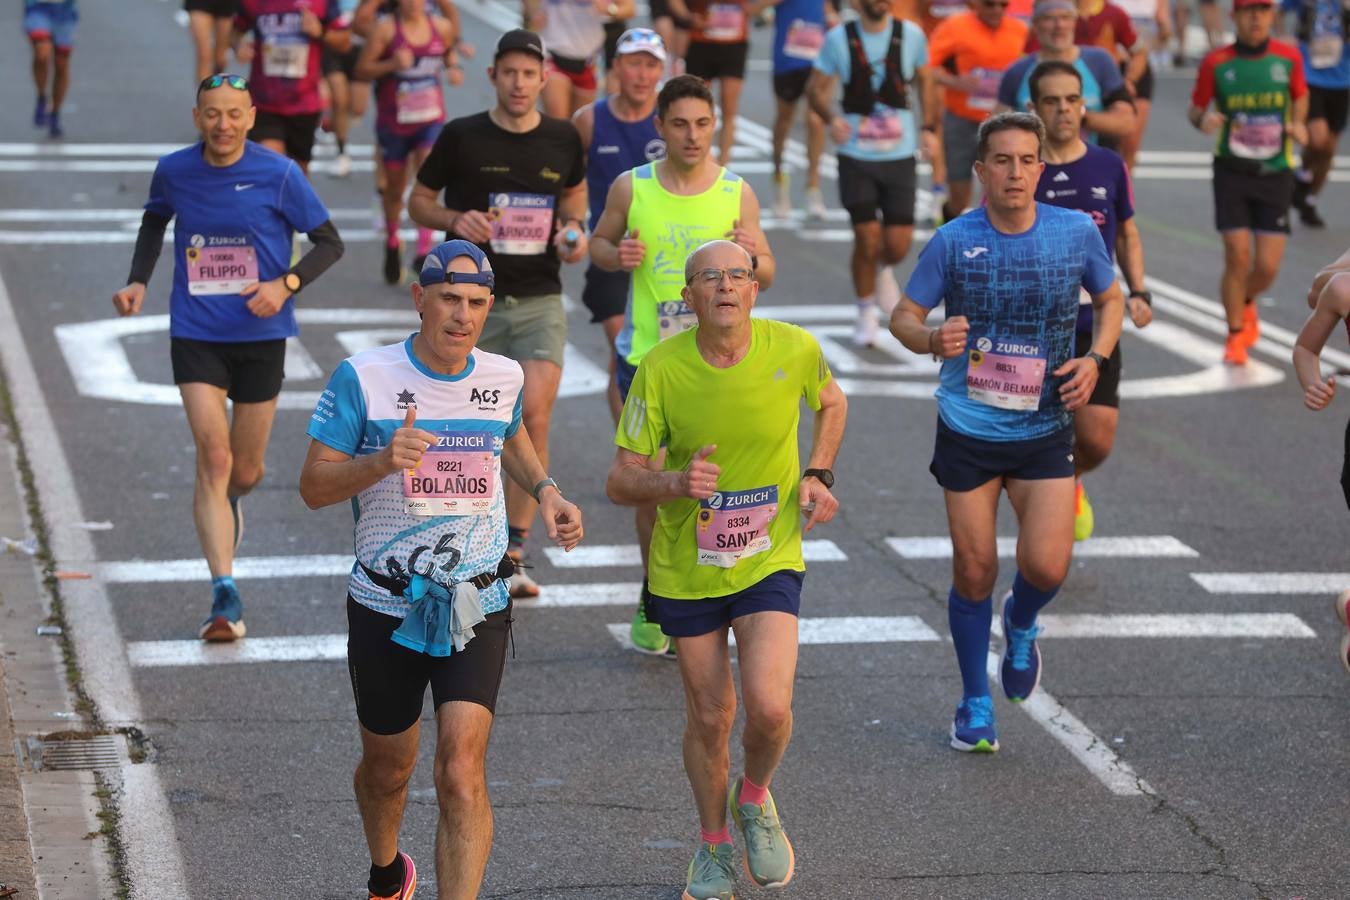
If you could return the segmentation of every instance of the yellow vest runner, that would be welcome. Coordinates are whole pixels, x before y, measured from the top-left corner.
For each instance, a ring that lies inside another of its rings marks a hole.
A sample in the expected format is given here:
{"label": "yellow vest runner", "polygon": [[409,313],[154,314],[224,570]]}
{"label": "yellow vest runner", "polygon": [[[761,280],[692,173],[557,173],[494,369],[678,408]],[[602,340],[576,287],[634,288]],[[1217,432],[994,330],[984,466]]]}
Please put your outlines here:
{"label": "yellow vest runner", "polygon": [[708,190],[696,195],[674,195],[661,186],[652,162],[632,170],[632,196],[627,221],[629,234],[635,230],[648,249],[642,263],[633,273],[623,329],[616,340],[617,351],[630,365],[637,366],[648,351],[663,339],[693,327],[697,323],[693,312],[681,298],[681,289],[685,286],[684,267],[686,259],[697,247],[711,240],[725,238],[741,214],[742,178],[721,167],[718,178]]}

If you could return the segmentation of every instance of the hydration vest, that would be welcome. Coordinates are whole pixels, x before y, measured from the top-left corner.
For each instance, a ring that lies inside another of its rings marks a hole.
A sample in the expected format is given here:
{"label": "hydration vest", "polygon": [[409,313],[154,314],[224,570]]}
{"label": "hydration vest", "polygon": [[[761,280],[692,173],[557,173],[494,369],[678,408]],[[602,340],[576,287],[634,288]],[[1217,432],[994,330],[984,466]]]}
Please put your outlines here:
{"label": "hydration vest", "polygon": [[860,30],[856,20],[846,24],[845,28],[850,57],[851,76],[844,90],[842,106],[846,113],[869,116],[877,102],[896,109],[909,109],[908,86],[903,77],[902,58],[903,20],[893,19],[885,64],[884,75],[880,91],[872,88],[872,67],[863,48]]}

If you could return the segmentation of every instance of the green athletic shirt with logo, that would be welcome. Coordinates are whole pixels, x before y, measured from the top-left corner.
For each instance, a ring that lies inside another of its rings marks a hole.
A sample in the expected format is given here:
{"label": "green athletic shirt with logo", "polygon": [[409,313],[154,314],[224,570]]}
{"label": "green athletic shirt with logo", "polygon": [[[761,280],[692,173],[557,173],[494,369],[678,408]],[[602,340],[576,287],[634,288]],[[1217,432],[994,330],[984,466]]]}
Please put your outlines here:
{"label": "green athletic shirt with logo", "polygon": [[695,316],[681,298],[685,261],[702,244],[725,237],[740,216],[743,180],[723,167],[709,189],[697,195],[675,195],[661,185],[653,162],[631,170],[632,196],[627,221],[628,233],[636,232],[647,248],[643,261],[632,273],[623,329],[616,339],[616,352],[631,365],[637,366],[648,351],[665,338],[694,326]]}
{"label": "green athletic shirt with logo", "polygon": [[1225,119],[1216,143],[1215,158],[1233,168],[1244,168],[1256,175],[1288,170],[1293,167],[1293,143],[1288,127],[1292,121],[1293,102],[1308,93],[1301,55],[1295,47],[1271,40],[1265,48],[1254,52],[1233,44],[1211,51],[1201,63],[1192,96],[1192,105],[1204,110],[1212,100]]}
{"label": "green athletic shirt with logo", "polygon": [[801,546],[798,438],[801,399],[813,410],[820,410],[820,392],[832,376],[815,338],[795,325],[764,319],[753,319],[751,345],[744,359],[723,370],[708,364],[696,346],[696,329],[675,335],[650,350],[636,372],[616,433],[616,445],[648,458],[666,446],[665,471],[683,471],[700,447],[717,445],[709,460],[720,467],[716,493],[710,501],[683,498],[660,504],[651,544],[648,578],[651,593],[666,598],[693,599],[721,597],[746,589],[776,571],[805,569]]}

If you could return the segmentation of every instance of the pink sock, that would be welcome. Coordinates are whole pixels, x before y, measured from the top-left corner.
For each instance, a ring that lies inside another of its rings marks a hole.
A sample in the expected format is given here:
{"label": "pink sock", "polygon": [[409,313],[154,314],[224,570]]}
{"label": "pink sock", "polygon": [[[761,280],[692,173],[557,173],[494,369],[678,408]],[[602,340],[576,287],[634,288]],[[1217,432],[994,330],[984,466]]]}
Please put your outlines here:
{"label": "pink sock", "polygon": [[710,832],[705,829],[700,828],[700,839],[702,843],[709,844],[717,844],[730,843],[731,839],[728,826],[724,824],[720,830],[716,832]]}
{"label": "pink sock", "polygon": [[743,777],[741,786],[737,801],[738,806],[749,804],[762,807],[766,802],[768,797],[768,788],[754,784],[748,777]]}
{"label": "pink sock", "polygon": [[395,248],[399,247],[398,222],[391,223],[386,220],[386,247]]}
{"label": "pink sock", "polygon": [[416,255],[420,256],[424,256],[428,254],[432,248],[434,240],[434,234],[432,230],[424,227],[419,227],[417,231]]}

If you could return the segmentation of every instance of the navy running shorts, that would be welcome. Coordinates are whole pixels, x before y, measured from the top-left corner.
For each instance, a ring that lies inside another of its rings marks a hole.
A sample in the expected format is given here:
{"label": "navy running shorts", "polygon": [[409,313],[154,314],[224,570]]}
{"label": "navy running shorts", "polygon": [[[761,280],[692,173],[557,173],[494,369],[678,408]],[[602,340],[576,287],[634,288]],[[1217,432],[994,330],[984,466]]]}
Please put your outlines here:
{"label": "navy running shorts", "polygon": [[1022,480],[1037,480],[1074,477],[1073,429],[1071,425],[1045,436],[1019,441],[990,441],[968,436],[951,429],[939,416],[934,451],[930,471],[944,489],[957,492],[971,491],[995,478],[1008,478]]}
{"label": "navy running shorts", "polygon": [[647,617],[659,623],[663,633],[671,637],[693,637],[714,632],[729,625],[737,618],[759,612],[779,611],[798,616],[805,572],[782,569],[767,576],[748,588],[722,597],[699,599],[664,598],[650,593],[647,603]]}

